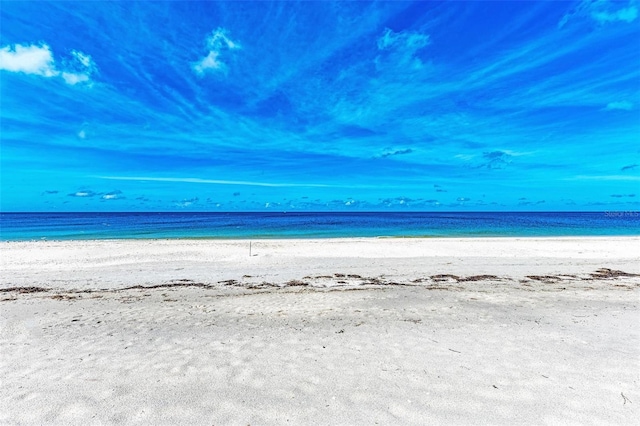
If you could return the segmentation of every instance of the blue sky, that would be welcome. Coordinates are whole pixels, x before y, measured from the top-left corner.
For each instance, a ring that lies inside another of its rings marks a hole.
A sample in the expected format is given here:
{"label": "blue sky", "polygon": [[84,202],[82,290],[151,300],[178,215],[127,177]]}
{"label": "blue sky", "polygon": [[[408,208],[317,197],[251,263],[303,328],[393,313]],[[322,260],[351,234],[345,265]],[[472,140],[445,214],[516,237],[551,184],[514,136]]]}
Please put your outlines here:
{"label": "blue sky", "polygon": [[410,210],[441,211],[638,210],[640,203],[640,7],[637,1],[519,2],[215,2],[2,2],[0,12],[1,207],[3,211],[290,211]]}

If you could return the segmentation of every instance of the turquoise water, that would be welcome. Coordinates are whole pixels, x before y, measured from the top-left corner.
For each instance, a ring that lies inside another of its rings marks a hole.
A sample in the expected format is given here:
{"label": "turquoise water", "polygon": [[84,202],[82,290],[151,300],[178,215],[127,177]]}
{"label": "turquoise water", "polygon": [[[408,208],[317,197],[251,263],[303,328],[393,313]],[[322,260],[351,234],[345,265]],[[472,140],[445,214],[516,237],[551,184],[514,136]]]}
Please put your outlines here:
{"label": "turquoise water", "polygon": [[640,213],[632,211],[624,212],[611,212],[477,213],[242,213],[0,213],[0,240],[7,241],[34,240],[139,239],[168,238],[249,238],[253,239],[268,238],[391,237],[508,237],[549,236],[611,236],[640,235]]}

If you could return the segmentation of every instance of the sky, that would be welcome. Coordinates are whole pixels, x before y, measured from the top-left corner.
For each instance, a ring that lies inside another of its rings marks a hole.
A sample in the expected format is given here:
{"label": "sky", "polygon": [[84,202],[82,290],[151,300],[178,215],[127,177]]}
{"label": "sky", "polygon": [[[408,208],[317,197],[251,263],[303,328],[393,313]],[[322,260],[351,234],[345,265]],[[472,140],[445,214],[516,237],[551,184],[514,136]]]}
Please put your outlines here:
{"label": "sky", "polygon": [[638,1],[601,1],[385,2],[6,2],[0,2],[0,207],[2,211],[574,211],[636,210],[640,209],[640,9]]}

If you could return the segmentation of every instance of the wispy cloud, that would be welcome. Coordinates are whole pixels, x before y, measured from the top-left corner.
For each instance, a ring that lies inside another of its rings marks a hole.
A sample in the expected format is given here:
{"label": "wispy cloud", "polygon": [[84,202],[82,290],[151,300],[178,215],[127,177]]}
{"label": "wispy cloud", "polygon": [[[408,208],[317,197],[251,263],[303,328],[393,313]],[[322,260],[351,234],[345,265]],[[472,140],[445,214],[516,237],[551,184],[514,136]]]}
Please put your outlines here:
{"label": "wispy cloud", "polygon": [[588,18],[600,24],[605,24],[615,22],[619,22],[630,23],[636,20],[638,16],[638,10],[633,1],[630,1],[627,6],[619,8],[621,2],[616,1],[600,0],[596,1],[590,0],[584,0],[566,14],[563,17],[558,24],[558,28],[563,28],[567,23],[576,18]]}
{"label": "wispy cloud", "polygon": [[424,64],[417,54],[422,49],[429,45],[430,41],[429,35],[411,31],[395,32],[387,27],[377,41],[377,46],[380,53],[375,60],[376,67],[379,71],[392,70],[400,70],[404,73],[422,69]]}
{"label": "wispy cloud", "polygon": [[317,184],[282,183],[255,182],[251,181],[220,180],[212,179],[190,178],[173,178],[151,177],[110,176],[97,176],[97,178],[110,180],[133,181],[147,181],[164,182],[187,183],[226,185],[252,186],[267,187],[331,187],[331,185]]}
{"label": "wispy cloud", "polygon": [[628,7],[613,11],[593,11],[591,14],[592,18],[599,22],[604,23],[619,21],[628,23],[632,22],[636,20],[638,16],[638,9],[634,6],[630,6]]}
{"label": "wispy cloud", "polygon": [[618,175],[579,175],[565,180],[586,180],[607,181],[640,181],[640,176]]}
{"label": "wispy cloud", "polygon": [[409,31],[395,32],[387,27],[378,39],[377,44],[379,50],[405,50],[410,52],[414,52],[427,46],[430,40],[429,35]]}
{"label": "wispy cloud", "polygon": [[201,76],[208,72],[227,72],[227,64],[222,61],[221,57],[225,51],[226,52],[241,49],[241,45],[237,42],[232,40],[227,34],[226,30],[222,28],[218,28],[207,38],[206,43],[208,51],[207,55],[192,64],[192,68],[197,74]]}
{"label": "wispy cloud", "polygon": [[619,101],[615,102],[609,102],[605,108],[607,110],[623,110],[628,111],[632,110],[634,106],[632,102],[626,101]]}
{"label": "wispy cloud", "polygon": [[55,59],[49,45],[45,44],[37,45],[36,44],[26,45],[17,44],[7,46],[0,48],[0,69],[12,72],[35,75],[49,78],[56,77],[60,77],[69,85],[75,85],[79,83],[90,83],[91,75],[96,69],[94,62],[90,56],[81,52],[72,50],[69,59],[62,61],[62,67],[57,67]]}

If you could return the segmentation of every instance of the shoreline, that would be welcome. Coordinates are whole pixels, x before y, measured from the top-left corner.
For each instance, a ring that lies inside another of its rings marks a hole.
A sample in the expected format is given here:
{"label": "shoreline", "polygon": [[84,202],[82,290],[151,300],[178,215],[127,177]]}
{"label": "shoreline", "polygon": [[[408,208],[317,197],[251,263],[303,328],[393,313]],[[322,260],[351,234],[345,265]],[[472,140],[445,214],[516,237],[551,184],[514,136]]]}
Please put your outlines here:
{"label": "shoreline", "polygon": [[126,237],[94,238],[67,238],[59,239],[46,237],[27,239],[0,239],[0,244],[9,243],[65,242],[88,242],[111,241],[259,241],[295,241],[318,240],[322,241],[343,240],[365,240],[388,239],[421,239],[430,240],[434,239],[453,240],[464,239],[464,240],[509,239],[575,239],[591,238],[595,239],[622,238],[640,238],[640,232],[636,234],[609,234],[561,235],[513,235],[509,234],[499,235],[468,236],[464,235],[388,235],[366,236],[292,236],[288,237],[276,236],[257,236],[227,237],[223,236],[165,237],[142,237],[138,238]]}
{"label": "shoreline", "polygon": [[129,237],[115,238],[60,239],[50,238],[45,237],[37,239],[11,240],[6,240],[0,239],[0,243],[27,243],[50,242],[90,242],[113,241],[203,241],[289,241],[306,241],[359,240],[398,239],[422,239],[429,240],[436,239],[449,240],[453,239],[464,240],[481,240],[526,239],[606,239],[610,238],[615,239],[640,239],[640,232],[639,234],[629,235],[620,234],[616,235],[524,235],[517,236],[509,235],[471,236],[451,236],[409,235],[405,236],[399,235],[361,236],[333,237],[265,237],[191,237],[165,237],[133,238]]}

